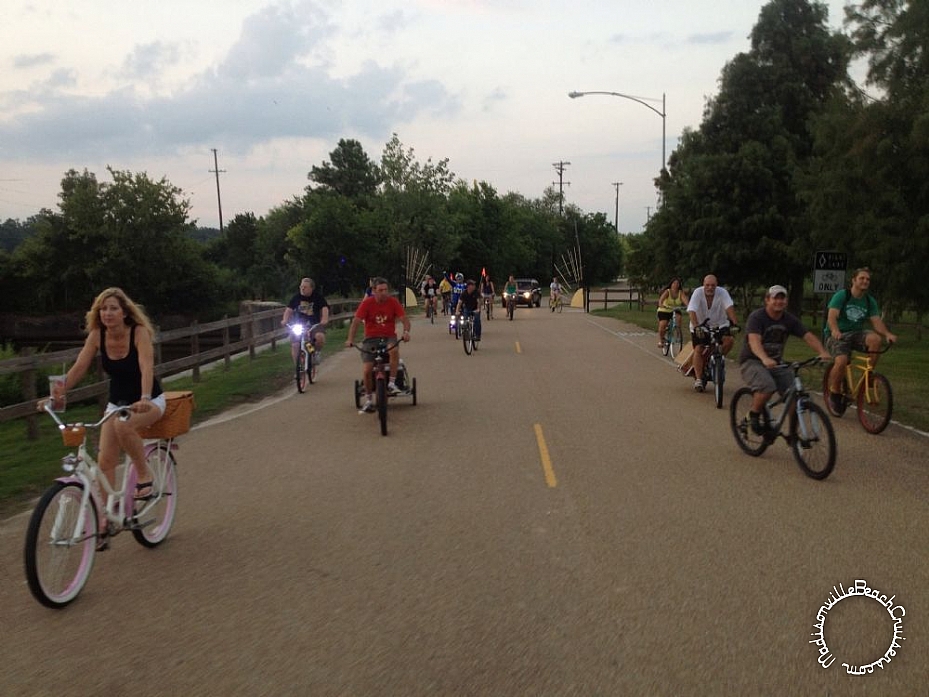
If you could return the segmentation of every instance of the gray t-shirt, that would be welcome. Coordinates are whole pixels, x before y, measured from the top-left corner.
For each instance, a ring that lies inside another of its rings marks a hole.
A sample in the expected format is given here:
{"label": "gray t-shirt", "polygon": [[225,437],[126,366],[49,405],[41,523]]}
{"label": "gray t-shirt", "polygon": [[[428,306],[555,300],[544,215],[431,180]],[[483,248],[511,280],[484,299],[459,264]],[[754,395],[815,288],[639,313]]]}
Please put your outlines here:
{"label": "gray t-shirt", "polygon": [[774,360],[781,362],[784,346],[790,335],[802,337],[809,331],[798,318],[791,314],[786,312],[778,319],[771,318],[764,307],[749,314],[745,327],[745,340],[739,356],[739,361],[743,362],[747,360],[760,360],[751,350],[748,340],[750,334],[761,334],[762,343],[766,353]]}

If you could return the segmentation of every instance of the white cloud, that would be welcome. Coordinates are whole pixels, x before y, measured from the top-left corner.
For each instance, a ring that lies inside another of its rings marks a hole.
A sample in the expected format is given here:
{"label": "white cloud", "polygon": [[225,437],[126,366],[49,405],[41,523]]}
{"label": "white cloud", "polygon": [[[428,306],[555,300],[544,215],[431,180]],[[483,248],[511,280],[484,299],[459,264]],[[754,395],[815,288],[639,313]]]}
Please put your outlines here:
{"label": "white cloud", "polygon": [[[194,213],[204,224],[215,224],[215,181],[203,188],[215,147],[220,152],[226,217],[248,209],[260,215],[303,191],[306,171],[326,158],[340,138],[358,138],[375,161],[393,131],[422,158],[450,159],[450,168],[468,180],[485,179],[502,193],[513,189],[535,198],[553,181],[552,161],[569,160],[567,198],[586,210],[612,213],[615,194],[611,182],[620,181],[621,228],[640,228],[655,197],[652,180],[661,161],[661,120],[634,102],[609,98],[567,99],[570,90],[602,90],[667,99],[668,154],[682,129],[699,125],[705,97],[714,94],[722,65],[747,46],[762,0],[720,0],[698,7],[682,0],[625,0],[621,3],[508,0],[352,0],[226,0],[221,4],[168,0],[140,5],[112,0],[64,4],[51,0],[12,5],[0,30],[0,217],[28,217],[43,206],[54,207],[62,174],[71,167],[105,176],[105,165],[147,172],[191,191]],[[842,0],[831,0],[833,26],[840,25]]]}

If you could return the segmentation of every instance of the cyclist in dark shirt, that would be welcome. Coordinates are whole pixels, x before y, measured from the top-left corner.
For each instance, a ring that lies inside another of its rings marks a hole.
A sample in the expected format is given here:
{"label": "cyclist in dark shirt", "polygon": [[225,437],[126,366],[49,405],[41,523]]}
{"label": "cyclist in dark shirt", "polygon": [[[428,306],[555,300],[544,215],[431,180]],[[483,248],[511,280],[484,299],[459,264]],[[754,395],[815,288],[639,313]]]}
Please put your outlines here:
{"label": "cyclist in dark shirt", "polygon": [[470,314],[474,316],[474,335],[475,341],[480,341],[482,332],[480,307],[481,297],[477,289],[476,282],[472,279],[468,279],[465,284],[465,289],[459,297],[456,307],[456,313],[461,313],[463,310],[463,316],[467,318]]}
{"label": "cyclist in dark shirt", "polygon": [[825,360],[832,360],[830,355],[815,334],[805,327],[799,319],[786,311],[787,301],[787,289],[780,285],[774,285],[767,290],[764,307],[754,311],[749,316],[745,326],[746,338],[739,357],[741,374],[745,382],[753,391],[752,406],[749,415],[752,428],[759,435],[764,429],[759,418],[765,404],[775,391],[784,393],[791,387],[792,371],[777,368],[783,362],[783,350],[787,340],[792,335],[801,338]]}

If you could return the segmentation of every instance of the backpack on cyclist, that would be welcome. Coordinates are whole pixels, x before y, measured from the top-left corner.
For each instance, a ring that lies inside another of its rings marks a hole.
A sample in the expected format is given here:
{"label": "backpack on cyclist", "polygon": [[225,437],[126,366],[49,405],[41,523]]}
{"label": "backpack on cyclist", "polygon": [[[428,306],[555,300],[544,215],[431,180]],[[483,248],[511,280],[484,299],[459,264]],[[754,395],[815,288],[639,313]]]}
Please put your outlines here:
{"label": "backpack on cyclist", "polygon": [[[821,338],[824,343],[830,335],[830,330],[828,324],[829,308],[829,304],[834,296],[830,296],[824,303],[823,312],[823,321],[821,333]],[[839,313],[841,315],[846,309],[850,296],[850,288],[844,287],[840,292],[844,292],[843,303]]]}
{"label": "backpack on cyclist", "polygon": [[[825,342],[830,335],[830,331],[828,325],[828,316],[830,299],[824,304],[824,314],[821,338]],[[845,312],[851,297],[851,290],[848,286],[838,292],[844,292],[844,296],[842,306],[839,312],[840,315]],[[862,298],[866,301],[869,311],[875,306],[869,292],[866,290]]]}

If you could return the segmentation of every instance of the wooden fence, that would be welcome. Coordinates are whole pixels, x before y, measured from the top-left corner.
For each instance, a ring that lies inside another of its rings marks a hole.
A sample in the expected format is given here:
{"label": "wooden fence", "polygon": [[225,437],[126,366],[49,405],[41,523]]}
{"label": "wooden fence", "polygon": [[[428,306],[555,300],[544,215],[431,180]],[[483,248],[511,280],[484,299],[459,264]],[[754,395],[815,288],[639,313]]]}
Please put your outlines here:
{"label": "wooden fence", "polygon": [[[280,326],[285,306],[277,306],[267,310],[255,311],[253,305],[247,303],[239,316],[202,324],[195,322],[187,327],[157,333],[154,339],[156,377],[166,377],[191,370],[193,382],[199,381],[201,366],[222,360],[227,370],[234,355],[247,352],[249,359],[254,359],[259,347],[268,344],[274,349],[277,341],[287,340],[287,329]],[[19,374],[22,387],[22,402],[0,408],[0,423],[25,417],[30,438],[37,438],[37,415],[35,405],[38,398],[36,383],[39,369],[74,362],[81,349],[74,348],[46,353],[30,353],[0,362],[0,375]],[[105,406],[108,382],[97,360],[98,381],[69,391],[68,399],[77,402],[96,397]],[[351,318],[359,300],[330,302],[330,324],[339,324]],[[186,341],[190,347],[185,356],[162,363],[163,347],[170,342],[173,346]],[[201,343],[213,345],[209,349],[201,350]]]}

